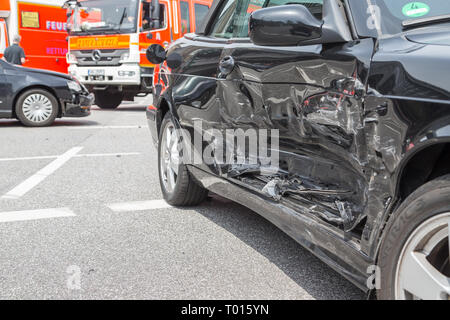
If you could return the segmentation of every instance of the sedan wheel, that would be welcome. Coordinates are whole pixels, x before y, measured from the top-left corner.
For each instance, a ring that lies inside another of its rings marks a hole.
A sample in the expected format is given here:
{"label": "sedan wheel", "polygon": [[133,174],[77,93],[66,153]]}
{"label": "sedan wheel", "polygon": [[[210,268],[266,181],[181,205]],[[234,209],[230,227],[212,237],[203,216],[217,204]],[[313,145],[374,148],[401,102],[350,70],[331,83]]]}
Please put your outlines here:
{"label": "sedan wheel", "polygon": [[31,89],[31,90],[24,92],[19,98],[16,105],[16,113],[17,117],[24,125],[32,127],[40,127],[52,124],[56,117],[59,109],[57,100],[52,94],[45,90],[39,89]]}
{"label": "sedan wheel", "polygon": [[52,116],[53,106],[50,100],[45,95],[36,93],[28,96],[24,101],[22,105],[22,109],[24,114],[27,119],[33,122],[37,123],[46,121]]}
{"label": "sedan wheel", "polygon": [[436,179],[427,183],[408,196],[392,215],[386,226],[379,251],[378,264],[380,274],[377,295],[378,299],[421,300],[450,300],[450,248],[449,244],[450,224],[450,174]]}
{"label": "sedan wheel", "polygon": [[169,123],[165,129],[162,136],[161,146],[160,161],[160,168],[162,176],[162,179],[164,186],[168,192],[173,192],[175,188],[178,176],[179,171],[180,159],[180,151],[178,150],[179,142],[179,138],[176,130],[173,124]]}
{"label": "sedan wheel", "polygon": [[171,113],[167,113],[162,122],[160,131],[158,148],[159,174],[161,188],[164,198],[170,205],[177,206],[191,206],[198,205],[207,198],[208,191],[201,186],[191,175],[187,167],[183,162],[182,150],[180,146],[183,142],[182,137],[178,132],[170,114]]}
{"label": "sedan wheel", "polygon": [[396,286],[395,298],[403,300],[408,299],[415,299],[428,300],[433,299],[448,300],[450,297],[450,266],[449,261],[450,249],[449,245],[450,225],[450,212],[427,220],[415,230],[408,240],[402,251],[397,268],[396,277]]}

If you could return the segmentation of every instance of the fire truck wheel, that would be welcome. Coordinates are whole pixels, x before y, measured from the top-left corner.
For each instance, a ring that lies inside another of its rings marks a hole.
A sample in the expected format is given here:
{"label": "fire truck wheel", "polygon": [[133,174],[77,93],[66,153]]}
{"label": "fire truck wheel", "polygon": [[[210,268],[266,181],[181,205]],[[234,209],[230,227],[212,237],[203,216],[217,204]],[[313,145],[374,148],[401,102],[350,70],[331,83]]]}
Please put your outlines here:
{"label": "fire truck wheel", "polygon": [[24,125],[30,127],[42,127],[51,125],[57,116],[59,108],[58,102],[54,95],[45,90],[39,89],[31,89],[20,95],[17,101],[15,108],[16,115],[19,121]]}
{"label": "fire truck wheel", "polygon": [[121,92],[98,91],[97,91],[95,93],[96,105],[102,109],[115,109],[121,104],[124,97],[124,94]]}

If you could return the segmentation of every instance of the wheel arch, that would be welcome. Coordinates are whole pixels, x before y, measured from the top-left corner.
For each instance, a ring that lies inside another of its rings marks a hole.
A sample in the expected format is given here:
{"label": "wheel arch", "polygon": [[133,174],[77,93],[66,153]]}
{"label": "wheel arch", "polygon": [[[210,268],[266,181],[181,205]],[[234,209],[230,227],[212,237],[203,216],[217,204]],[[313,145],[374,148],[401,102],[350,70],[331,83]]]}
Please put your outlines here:
{"label": "wheel arch", "polygon": [[[450,174],[450,161],[446,166],[446,159],[450,159],[450,136],[431,141],[423,144],[410,151],[403,159],[398,168],[396,175],[396,181],[395,198],[397,202],[391,209],[390,214],[386,217],[384,225],[379,235],[379,240],[376,247],[376,261],[378,261],[382,242],[386,234],[386,227],[390,221],[394,218],[395,211],[405,202],[410,195],[424,185],[433,180]],[[421,164],[425,159],[433,163],[430,169],[422,171],[422,174],[414,175],[412,188],[407,185],[410,182],[409,177],[416,168],[416,164]]]}
{"label": "wheel arch", "polygon": [[12,114],[14,118],[17,118],[16,109],[16,105],[18,100],[21,95],[27,91],[37,89],[45,90],[46,91],[53,95],[56,100],[58,104],[58,113],[57,117],[61,117],[62,113],[62,104],[55,91],[53,88],[43,85],[38,84],[40,85],[33,85],[25,87],[19,90],[15,95],[13,99],[12,108]]}
{"label": "wheel arch", "polygon": [[161,128],[162,122],[167,113],[171,110],[171,108],[170,104],[166,98],[167,97],[161,97],[160,102],[159,101],[157,110],[158,110],[156,119],[157,131],[158,136],[159,136]]}
{"label": "wheel arch", "polygon": [[[427,143],[415,149],[403,159],[397,171],[396,186],[396,198],[401,200],[402,203],[407,197],[424,184],[430,181],[445,175],[450,174],[450,162],[446,166],[445,161],[450,155],[450,136],[448,137],[444,137],[438,140]],[[425,163],[429,165],[422,166],[423,170],[417,173],[417,165]],[[406,182],[411,182],[411,180],[415,183],[410,186],[406,185]],[[416,173],[413,179],[409,179],[412,172]]]}

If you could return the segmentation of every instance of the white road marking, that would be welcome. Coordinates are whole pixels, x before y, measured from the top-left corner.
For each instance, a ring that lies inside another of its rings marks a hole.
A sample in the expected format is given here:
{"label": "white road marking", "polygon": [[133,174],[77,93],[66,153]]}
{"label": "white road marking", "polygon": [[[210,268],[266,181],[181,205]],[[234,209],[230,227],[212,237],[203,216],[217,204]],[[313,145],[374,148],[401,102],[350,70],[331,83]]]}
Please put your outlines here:
{"label": "white road marking", "polygon": [[25,157],[7,158],[0,158],[0,162],[20,161],[33,160],[40,160],[55,159],[59,157],[57,156],[35,156],[33,157]]}
{"label": "white road marking", "polygon": [[84,148],[82,147],[76,147],[71,149],[62,155],[57,158],[47,166],[40,170],[35,174],[1,197],[3,199],[19,199],[43,181],[77,154]]}
{"label": "white road marking", "polygon": [[23,211],[0,212],[0,223],[11,222],[23,221],[36,220],[57,218],[68,217],[74,217],[76,216],[70,209],[66,208],[61,208],[57,209],[46,209]]}
{"label": "white road marking", "polygon": [[108,206],[112,211],[117,212],[126,212],[141,211],[161,209],[169,208],[173,207],[163,200],[152,200],[150,201],[143,201],[129,202],[109,204]]}
{"label": "white road marking", "polygon": [[67,127],[67,129],[74,130],[89,130],[108,129],[139,129],[148,128],[148,126],[146,125],[131,125],[127,126],[89,126],[71,127]]}
{"label": "white road marking", "polygon": [[83,154],[74,156],[74,158],[78,158],[93,157],[112,157],[131,156],[136,156],[141,155],[141,153],[135,152],[131,152],[127,153],[113,153],[95,154]]}
{"label": "white road marking", "polygon": [[[141,153],[135,152],[131,152],[127,153],[115,153],[93,154],[78,154],[72,157],[74,158],[95,157],[107,157],[128,156],[134,156],[141,155]],[[36,156],[34,157],[28,157],[6,158],[0,158],[0,162],[25,161],[30,160],[40,160],[55,159],[59,157],[60,156]]]}

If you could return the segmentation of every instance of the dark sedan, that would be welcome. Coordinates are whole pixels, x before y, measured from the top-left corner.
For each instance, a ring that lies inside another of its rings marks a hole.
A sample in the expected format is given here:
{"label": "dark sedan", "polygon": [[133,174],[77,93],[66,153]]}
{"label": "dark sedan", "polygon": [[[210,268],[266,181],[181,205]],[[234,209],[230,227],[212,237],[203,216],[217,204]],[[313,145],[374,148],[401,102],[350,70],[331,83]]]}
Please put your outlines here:
{"label": "dark sedan", "polygon": [[23,125],[33,127],[39,127],[51,125],[57,117],[84,117],[90,115],[90,108],[94,99],[92,95],[76,79],[64,74],[42,70],[26,68],[10,64],[0,59],[0,118],[17,118]]}
{"label": "dark sedan", "polygon": [[450,231],[450,47],[450,1],[372,0],[216,0],[202,29],[174,43],[167,50],[155,44],[149,48],[148,55],[152,62],[159,63],[154,79],[154,105],[149,107],[147,114],[154,141],[158,144],[160,181],[164,197],[171,205],[184,206],[200,204],[211,191],[240,203],[254,210],[276,225],[360,288],[382,299],[450,299],[449,235]]}

